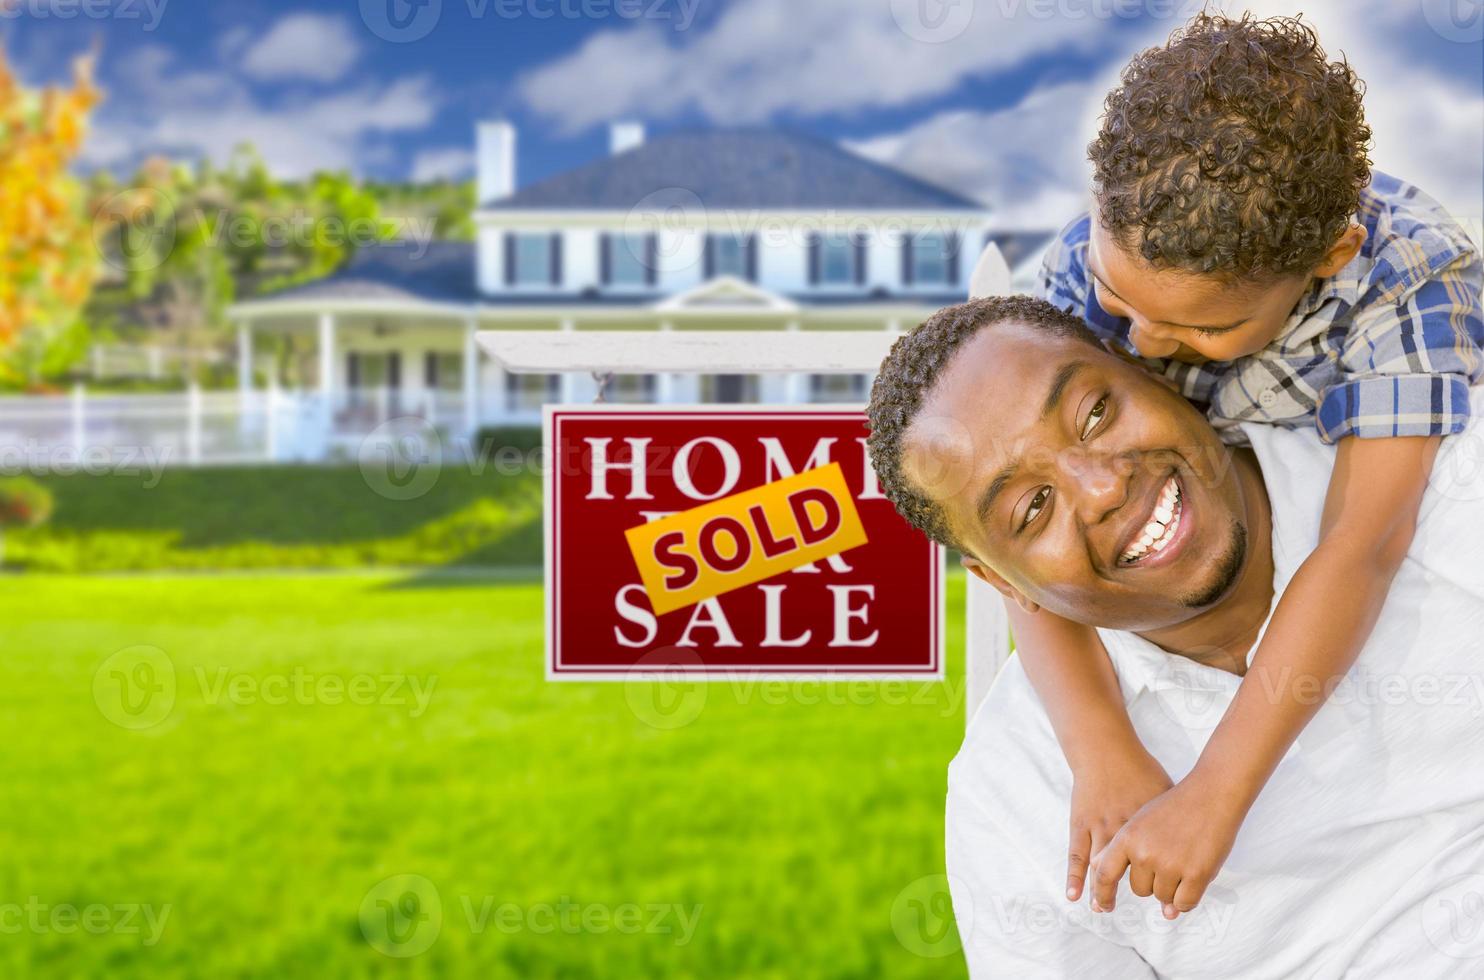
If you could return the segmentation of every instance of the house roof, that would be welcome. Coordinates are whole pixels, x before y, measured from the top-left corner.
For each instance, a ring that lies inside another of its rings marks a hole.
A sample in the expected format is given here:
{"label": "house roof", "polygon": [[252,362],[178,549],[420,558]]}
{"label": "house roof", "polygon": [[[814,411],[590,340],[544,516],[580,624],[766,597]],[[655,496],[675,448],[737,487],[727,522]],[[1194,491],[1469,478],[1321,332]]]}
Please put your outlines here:
{"label": "house roof", "polygon": [[1054,229],[1026,230],[1000,232],[992,232],[986,236],[986,240],[992,240],[1000,249],[1008,265],[1013,269],[1030,259],[1039,258],[1056,233]]}
{"label": "house roof", "polygon": [[479,298],[475,278],[476,260],[475,243],[461,241],[399,242],[378,243],[358,249],[350,261],[330,276],[261,297],[262,301],[323,300],[384,300],[459,304],[473,302]]}
{"label": "house roof", "polygon": [[986,210],[980,202],[850,152],[834,142],[807,135],[772,129],[726,129],[676,132],[661,135],[634,148],[532,184],[505,197],[483,203],[484,208],[498,210],[579,209],[628,211],[653,192],[678,188],[694,193],[703,207],[765,209]]}

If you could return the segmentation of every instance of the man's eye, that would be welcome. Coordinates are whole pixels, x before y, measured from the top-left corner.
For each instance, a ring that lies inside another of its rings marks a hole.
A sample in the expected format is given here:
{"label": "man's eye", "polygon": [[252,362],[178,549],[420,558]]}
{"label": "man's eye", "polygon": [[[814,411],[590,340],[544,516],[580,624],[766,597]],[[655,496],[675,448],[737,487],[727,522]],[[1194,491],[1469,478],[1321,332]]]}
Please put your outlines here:
{"label": "man's eye", "polygon": [[1049,499],[1050,491],[1046,486],[1036,492],[1031,501],[1021,522],[1021,530],[1037,518]]}
{"label": "man's eye", "polygon": [[1102,398],[1092,407],[1084,421],[1079,438],[1086,440],[1101,423],[1106,411],[1106,398]]}

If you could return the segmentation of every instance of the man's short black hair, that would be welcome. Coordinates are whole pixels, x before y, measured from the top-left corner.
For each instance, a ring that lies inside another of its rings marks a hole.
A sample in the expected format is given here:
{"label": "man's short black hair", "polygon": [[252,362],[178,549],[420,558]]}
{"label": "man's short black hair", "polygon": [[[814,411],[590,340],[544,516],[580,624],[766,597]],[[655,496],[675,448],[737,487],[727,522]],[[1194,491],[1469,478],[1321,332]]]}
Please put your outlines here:
{"label": "man's short black hair", "polygon": [[1124,250],[1158,267],[1219,276],[1230,281],[1260,281],[1307,272],[1317,266],[1348,225],[1371,174],[1368,151],[1371,135],[1363,114],[1363,85],[1345,59],[1330,61],[1313,30],[1296,17],[1234,19],[1202,13],[1173,34],[1166,45],[1139,53],[1123,71],[1120,86],[1107,95],[1100,132],[1089,147],[1100,224]]}
{"label": "man's short black hair", "polygon": [[937,379],[959,347],[984,328],[1006,322],[1021,323],[1054,336],[1078,340],[1102,349],[1101,344],[1082,320],[1041,299],[1020,295],[977,299],[940,309],[917,327],[896,340],[880,368],[872,388],[868,409],[870,433],[866,444],[882,491],[906,520],[942,545],[957,546],[941,507],[910,482],[902,468],[903,441]]}

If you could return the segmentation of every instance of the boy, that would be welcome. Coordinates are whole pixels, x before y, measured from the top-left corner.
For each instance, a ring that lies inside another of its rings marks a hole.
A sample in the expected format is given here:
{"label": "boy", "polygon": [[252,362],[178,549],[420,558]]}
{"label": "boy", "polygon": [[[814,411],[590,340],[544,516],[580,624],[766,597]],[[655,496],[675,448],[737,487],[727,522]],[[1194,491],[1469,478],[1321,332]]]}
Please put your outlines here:
{"label": "boy", "polygon": [[[1088,150],[1095,167],[1095,208],[1065,229],[1046,257],[1043,296],[1085,319],[1111,347],[1141,358],[1190,399],[1205,406],[1224,438],[1241,438],[1232,423],[1255,420],[1290,426],[1314,425],[1337,449],[1318,546],[1292,579],[1259,639],[1237,638],[1211,656],[1245,674],[1239,693],[1190,773],[1175,784],[1143,748],[1129,723],[1117,679],[1092,630],[1042,612],[991,571],[985,577],[1006,595],[1025,670],[1043,700],[1074,775],[1067,897],[1078,900],[1090,870],[1092,907],[1106,912],[1125,870],[1136,896],[1157,895],[1166,919],[1194,907],[1230,852],[1241,822],[1272,771],[1359,653],[1411,541],[1439,439],[1462,429],[1469,414],[1468,388],[1482,376],[1481,265],[1477,248],[1436,203],[1402,181],[1370,171],[1360,83],[1346,62],[1329,62],[1312,30],[1294,18],[1232,20],[1203,13],[1161,47],[1136,56],[1107,100],[1101,131]],[[1127,502],[1150,513],[1119,559],[1119,574],[1134,574],[1179,537],[1180,488],[1174,485],[1154,501]],[[1026,527],[1038,521],[1090,519],[1058,508],[1050,487],[1027,490]],[[1101,401],[1090,407],[1082,431],[1085,441],[1117,422],[1117,406]],[[1193,618],[1219,597],[1190,597]]]}

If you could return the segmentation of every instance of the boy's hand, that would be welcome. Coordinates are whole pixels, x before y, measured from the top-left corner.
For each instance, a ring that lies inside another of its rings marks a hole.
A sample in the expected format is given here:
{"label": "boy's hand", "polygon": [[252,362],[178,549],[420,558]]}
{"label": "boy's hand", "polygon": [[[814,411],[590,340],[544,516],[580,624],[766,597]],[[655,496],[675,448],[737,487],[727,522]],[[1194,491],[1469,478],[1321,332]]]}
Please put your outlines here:
{"label": "boy's hand", "polygon": [[1134,815],[1091,862],[1093,911],[1112,911],[1119,881],[1127,870],[1132,892],[1139,897],[1157,896],[1166,920],[1195,908],[1231,851],[1245,811],[1188,779],[1150,801]]}
{"label": "boy's hand", "polygon": [[1071,825],[1066,892],[1068,900],[1075,901],[1081,898],[1090,858],[1103,849],[1125,823],[1148,802],[1170,789],[1172,781],[1156,760],[1139,744],[1133,751],[1116,753],[1112,759],[1101,759],[1097,769],[1075,775],[1071,803]]}

